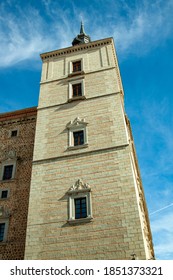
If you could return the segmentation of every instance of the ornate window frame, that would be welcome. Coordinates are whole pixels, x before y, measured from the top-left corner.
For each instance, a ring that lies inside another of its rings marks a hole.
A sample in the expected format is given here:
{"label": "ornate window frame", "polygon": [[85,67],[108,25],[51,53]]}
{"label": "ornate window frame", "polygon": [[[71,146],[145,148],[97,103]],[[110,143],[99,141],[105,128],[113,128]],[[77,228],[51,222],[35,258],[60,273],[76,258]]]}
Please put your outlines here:
{"label": "ornate window frame", "polygon": [[[84,65],[83,60],[83,58],[78,58],[80,59],[76,59],[69,62],[69,74],[71,75],[82,74],[83,72]],[[80,62],[81,64],[81,70],[79,71],[73,71],[73,63],[75,63],[76,62]]]}
{"label": "ornate window frame", "polygon": [[[84,182],[80,179],[78,179],[74,185],[69,189],[67,193],[69,197],[69,215],[68,222],[71,223],[78,223],[89,222],[93,219],[92,212],[92,207],[91,194],[91,190],[90,186],[86,183],[82,183]],[[86,198],[87,213],[87,217],[85,218],[80,218],[76,219],[75,216],[75,199],[78,198]]]}
{"label": "ornate window frame", "polygon": [[[75,100],[86,99],[85,94],[85,86],[84,79],[76,79],[69,82],[68,98],[69,103],[70,102]],[[81,84],[81,92],[82,92],[81,96],[73,96],[73,85],[75,85],[76,84]]]}
{"label": "ornate window frame", "polygon": [[[84,148],[88,147],[88,142],[87,125],[89,123],[85,122],[85,119],[81,119],[78,117],[71,121],[66,125],[66,127],[68,130],[68,149],[73,149]],[[74,146],[74,138],[73,133],[82,130],[84,134],[84,144],[80,145],[78,145]]]}
{"label": "ornate window frame", "polygon": [[[17,159],[15,151],[11,150],[12,151],[9,151],[6,157],[2,162],[1,164],[0,177],[0,181],[5,182],[7,182],[13,179],[14,179],[15,175],[16,167],[16,163]],[[8,165],[13,165],[12,174],[12,175],[10,179],[5,179],[5,180],[3,179],[4,171],[6,166],[10,166]]]}

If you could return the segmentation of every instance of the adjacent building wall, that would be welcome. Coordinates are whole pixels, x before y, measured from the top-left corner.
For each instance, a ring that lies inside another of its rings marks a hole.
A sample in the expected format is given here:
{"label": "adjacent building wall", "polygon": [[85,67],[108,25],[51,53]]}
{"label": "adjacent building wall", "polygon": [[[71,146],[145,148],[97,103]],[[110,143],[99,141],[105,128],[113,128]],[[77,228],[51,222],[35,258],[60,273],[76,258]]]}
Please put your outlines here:
{"label": "adjacent building wall", "polygon": [[[4,240],[0,242],[0,259],[14,259],[19,260],[24,258],[25,241],[28,209],[32,163],[34,142],[36,119],[36,107],[22,110],[8,113],[0,114],[0,195],[4,190],[8,190],[8,194],[7,198],[0,198],[0,223],[5,223],[5,233]],[[11,179],[7,180],[3,180],[3,175],[4,165],[13,165],[13,175]],[[12,131],[17,131],[17,135],[12,136]]]}

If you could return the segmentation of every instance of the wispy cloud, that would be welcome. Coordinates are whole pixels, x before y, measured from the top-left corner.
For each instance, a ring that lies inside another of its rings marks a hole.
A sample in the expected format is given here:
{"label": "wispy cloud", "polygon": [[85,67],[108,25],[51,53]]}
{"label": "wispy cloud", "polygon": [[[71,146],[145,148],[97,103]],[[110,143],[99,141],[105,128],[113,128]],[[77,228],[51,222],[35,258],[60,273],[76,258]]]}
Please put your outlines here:
{"label": "wispy cloud", "polygon": [[146,94],[145,98],[142,98],[135,110],[130,111],[131,119],[135,127],[134,131],[138,140],[137,145],[137,149],[138,159],[140,163],[142,178],[145,189],[145,193],[150,214],[151,228],[153,236],[155,252],[156,252],[156,257],[162,259],[172,259],[173,255],[173,227],[171,222],[173,218],[173,176],[172,172],[173,166],[173,133],[172,129],[173,117],[170,101],[167,96],[160,96],[156,95],[156,100],[153,96]]}
{"label": "wispy cloud", "polygon": [[[0,34],[1,38],[0,47],[0,67],[6,67],[25,60],[38,58],[39,53],[56,48],[66,47],[78,32],[79,27],[78,25],[82,17],[88,25],[87,31],[92,35],[93,39],[99,39],[103,37],[114,36],[120,57],[133,53],[139,55],[143,54],[155,46],[160,42],[168,38],[172,35],[173,20],[172,16],[173,4],[172,0],[165,1],[161,0],[149,1],[136,1],[134,5],[127,4],[128,2],[101,1],[93,0],[91,5],[86,3],[86,7],[82,7],[75,1],[60,2],[48,0],[41,0],[39,5],[34,7],[29,5],[30,0],[23,11],[21,4],[17,5],[18,1],[7,1],[0,5]],[[91,8],[96,6],[97,9]]]}
{"label": "wispy cloud", "polygon": [[138,55],[144,54],[153,48],[157,46],[157,44],[161,43],[172,36],[173,18],[172,19],[173,5],[173,0],[164,1],[157,0],[153,1],[137,1],[138,4],[134,7],[129,7],[126,3],[125,8],[126,17],[121,17],[117,25],[115,24],[114,36],[116,40],[120,53],[127,53],[125,54],[134,53]]}
{"label": "wispy cloud", "polygon": [[164,214],[160,215],[161,214],[157,214],[154,218],[154,215],[151,219],[151,224],[152,228],[153,236],[157,236],[157,238],[155,238],[155,242],[154,246],[155,248],[155,252],[157,252],[156,257],[156,259],[159,255],[159,259],[172,259],[173,245],[173,238],[172,240],[173,232],[173,222],[172,224],[173,217],[173,213],[170,209],[169,211],[165,210]]}
{"label": "wispy cloud", "polygon": [[0,62],[0,66],[3,67],[9,66],[28,59],[35,59],[37,53],[41,51],[45,48],[49,48],[51,45],[51,38],[47,39],[44,35],[44,31],[45,23],[39,14],[37,10],[31,7],[28,8],[27,13],[21,10],[21,9],[18,5],[15,10],[9,11],[2,4],[0,7],[1,14],[0,21],[0,34],[1,38],[0,47],[0,55],[1,59]]}
{"label": "wispy cloud", "polygon": [[140,139],[137,144],[139,162],[140,160],[141,164],[141,171],[144,185],[146,190],[146,194],[148,201],[150,212],[153,212],[163,207],[172,203],[173,199],[173,176],[172,172],[173,164],[173,132],[171,128],[172,127],[171,123],[173,123],[173,116],[171,113],[171,108],[169,105],[169,100],[165,97],[163,97],[162,100],[156,101],[154,99],[146,100],[142,99],[142,101],[138,108],[132,112],[131,119],[135,125],[135,122],[137,125],[134,130],[135,134],[140,135]]}

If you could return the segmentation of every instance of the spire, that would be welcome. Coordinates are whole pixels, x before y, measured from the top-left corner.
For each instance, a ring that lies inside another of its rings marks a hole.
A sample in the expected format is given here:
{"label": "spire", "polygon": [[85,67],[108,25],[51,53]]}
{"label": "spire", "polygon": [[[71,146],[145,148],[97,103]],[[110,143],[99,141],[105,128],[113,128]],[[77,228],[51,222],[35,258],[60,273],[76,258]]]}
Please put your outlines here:
{"label": "spire", "polygon": [[82,21],[81,22],[80,34],[85,34],[86,36],[84,29],[84,25]]}
{"label": "spire", "polygon": [[86,34],[84,30],[84,26],[83,22],[81,22],[80,33],[81,34],[79,34],[73,39],[72,43],[73,47],[75,45],[83,44],[87,43],[91,41],[90,36]]}

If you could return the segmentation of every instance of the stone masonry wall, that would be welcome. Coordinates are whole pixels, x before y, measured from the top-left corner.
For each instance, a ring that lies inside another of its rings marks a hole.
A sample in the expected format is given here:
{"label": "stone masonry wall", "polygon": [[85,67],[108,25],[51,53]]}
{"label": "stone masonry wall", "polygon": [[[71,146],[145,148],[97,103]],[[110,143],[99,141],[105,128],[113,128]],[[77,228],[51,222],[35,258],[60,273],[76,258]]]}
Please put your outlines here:
{"label": "stone masonry wall", "polygon": [[[147,259],[145,240],[142,225],[142,220],[140,216],[137,184],[131,160],[131,152],[123,103],[123,90],[114,47],[113,40],[109,38],[81,45],[42,54],[43,64],[39,103],[38,110],[31,185],[25,255],[25,259],[131,259],[132,252],[140,259]],[[91,188],[92,208],[93,219],[82,221],[68,221],[70,211],[68,190],[78,179],[82,179],[84,183],[88,183]],[[87,144],[80,147],[69,147],[69,123],[73,123],[76,118],[82,119],[86,126]],[[70,89],[73,82],[81,82],[84,90],[81,100],[70,99]],[[82,60],[82,70],[78,73],[70,73],[71,63],[76,60]]]}
{"label": "stone masonry wall", "polygon": [[[7,240],[4,242],[0,242],[0,259],[14,259],[19,260],[24,258],[25,243],[27,219],[30,184],[32,165],[33,149],[35,132],[36,118],[36,108],[32,108],[24,111],[9,113],[0,115],[0,172],[1,176],[0,185],[0,190],[8,190],[9,194],[8,199],[0,199],[0,207],[2,207],[9,212],[9,217],[5,217],[4,220],[8,220]],[[9,157],[9,152],[14,154],[13,160],[16,164],[14,178],[9,180],[2,180],[3,162],[7,163],[11,160]],[[14,137],[11,137],[11,130],[15,130],[18,129],[18,135]],[[0,223],[2,217],[0,215]]]}
{"label": "stone masonry wall", "polygon": [[[48,160],[40,164],[33,164],[33,178],[35,178],[32,184],[30,199],[32,203],[30,206],[28,222],[25,258],[28,259],[130,259],[133,252],[141,259],[145,259],[145,252],[135,192],[133,179],[130,164],[129,147],[119,149],[105,150],[98,152],[70,156],[65,159],[56,159],[52,162]],[[68,223],[68,197],[67,192],[70,187],[76,182],[79,177],[89,184],[91,188],[93,215],[93,220],[89,223],[78,224],[72,225]]]}

